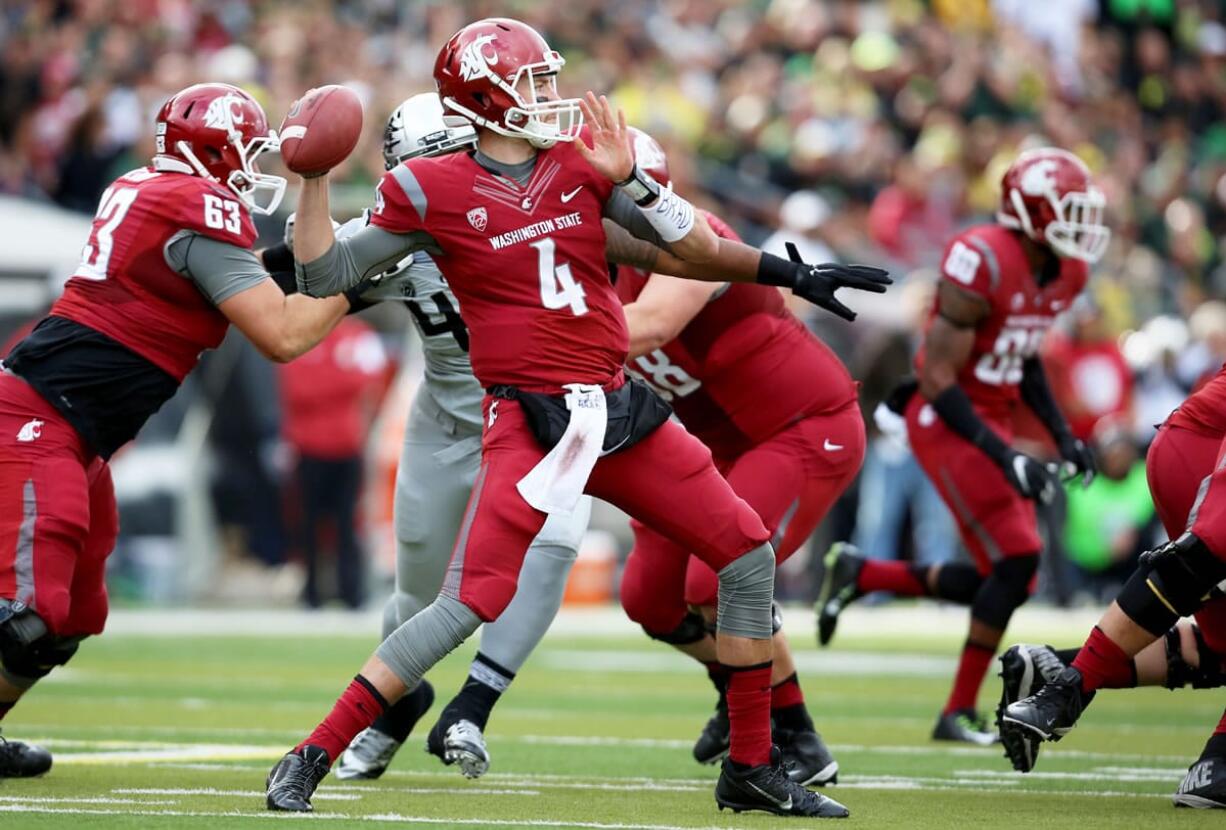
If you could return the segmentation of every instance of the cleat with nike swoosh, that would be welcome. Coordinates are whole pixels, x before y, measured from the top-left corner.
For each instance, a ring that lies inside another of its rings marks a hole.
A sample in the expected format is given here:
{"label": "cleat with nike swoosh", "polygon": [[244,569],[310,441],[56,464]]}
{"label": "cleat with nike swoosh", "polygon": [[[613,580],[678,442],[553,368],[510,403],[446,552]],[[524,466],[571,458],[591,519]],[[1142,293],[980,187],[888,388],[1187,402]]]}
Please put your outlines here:
{"label": "cleat with nike swoosh", "polygon": [[715,799],[720,809],[731,809],[735,812],[761,811],[783,816],[797,816],[827,818],[847,818],[850,811],[837,801],[807,789],[789,778],[778,747],[771,747],[771,763],[738,770],[730,759],[725,759],[715,790]]}
{"label": "cleat with nike swoosh", "polygon": [[[1093,699],[1095,693],[1083,691],[1081,673],[1070,665],[1030,696],[1014,702],[1005,707],[999,718],[999,726],[1007,750],[1014,745],[1022,745],[1022,739],[1046,741],[1058,741],[1074,727],[1084,710]],[[1018,770],[1026,771],[1025,766],[1033,766],[1033,758],[1026,764],[1019,764],[1017,759],[1010,757]]]}
{"label": "cleat with nike swoosh", "polygon": [[835,542],[823,558],[824,575],[816,606],[819,645],[826,646],[832,638],[836,628],[839,616],[846,606],[863,594],[856,587],[859,575],[864,565],[865,559],[854,546],[843,542]]}

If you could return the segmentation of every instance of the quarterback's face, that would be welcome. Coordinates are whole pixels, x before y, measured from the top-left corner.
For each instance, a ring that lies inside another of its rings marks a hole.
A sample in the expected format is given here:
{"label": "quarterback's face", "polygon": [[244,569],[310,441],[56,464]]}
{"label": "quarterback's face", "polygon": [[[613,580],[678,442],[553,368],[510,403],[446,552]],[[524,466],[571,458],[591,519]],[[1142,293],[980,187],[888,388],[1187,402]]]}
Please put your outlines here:
{"label": "quarterback's face", "polygon": [[530,73],[525,73],[518,81],[516,90],[524,101],[539,103],[555,101],[560,99],[557,88],[556,75],[537,75]]}

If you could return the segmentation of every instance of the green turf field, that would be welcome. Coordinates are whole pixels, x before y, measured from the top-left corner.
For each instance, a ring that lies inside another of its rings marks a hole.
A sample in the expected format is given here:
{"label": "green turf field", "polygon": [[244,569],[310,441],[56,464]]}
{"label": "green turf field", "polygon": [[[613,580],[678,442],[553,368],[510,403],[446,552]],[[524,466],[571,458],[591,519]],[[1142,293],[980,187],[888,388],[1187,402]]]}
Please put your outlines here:
{"label": "green turf field", "polygon": [[[383,780],[354,785],[325,779],[312,817],[271,815],[263,810],[263,781],[270,764],[314,725],[369,651],[368,618],[326,617],[331,633],[321,634],[299,614],[278,633],[209,633],[209,618],[182,627],[189,633],[168,637],[154,620],[141,635],[129,625],[87,644],[71,666],[37,690],[4,721],[4,734],[43,742],[56,752],[56,766],[44,779],[0,781],[0,828],[255,828],[276,821],[326,821],[326,827],[368,827],[372,822],[467,827],[689,828],[795,826],[800,820],[717,812],[711,793],[716,770],[693,763],[688,750],[714,701],[705,677],[666,649],[639,637],[626,625],[605,625],[604,633],[579,635],[583,620],[567,619],[548,639],[504,698],[489,730],[493,763],[490,774],[472,783],[426,754],[416,733]],[[860,637],[842,633],[831,651],[816,651],[804,612],[789,617],[809,703],[842,767],[839,786],[827,790],[850,808],[857,827],[1221,827],[1222,815],[1173,809],[1168,798],[1221,713],[1224,698],[1215,692],[1145,690],[1102,694],[1078,730],[1042,757],[1036,774],[1015,776],[999,752],[931,743],[927,733],[946,692],[962,619],[957,613],[917,611],[913,626],[904,608],[849,617],[874,622]],[[1073,619],[1023,616],[1015,636],[1080,641],[1088,616]],[[444,697],[458,687],[472,651],[466,646],[431,675]],[[998,687],[992,682],[980,702],[991,706]]]}

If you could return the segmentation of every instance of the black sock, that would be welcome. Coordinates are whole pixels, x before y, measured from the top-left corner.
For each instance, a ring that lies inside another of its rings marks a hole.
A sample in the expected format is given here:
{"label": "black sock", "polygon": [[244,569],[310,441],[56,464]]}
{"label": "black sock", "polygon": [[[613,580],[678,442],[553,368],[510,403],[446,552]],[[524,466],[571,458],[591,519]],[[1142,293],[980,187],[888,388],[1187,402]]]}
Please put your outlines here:
{"label": "black sock", "polygon": [[718,694],[717,708],[727,710],[726,694],[727,690],[728,676],[727,668],[717,661],[703,663],[707,670],[708,676],[712,683]]}
{"label": "black sock", "polygon": [[814,726],[804,702],[803,693],[799,684],[797,672],[793,672],[790,676],[771,687],[772,700],[771,717],[775,728],[787,731],[814,731]]}
{"label": "black sock", "polygon": [[475,657],[468,676],[460,691],[445,708],[440,722],[449,724],[461,719],[469,720],[484,731],[493,707],[515,677],[514,673],[478,652]]}
{"label": "black sock", "polygon": [[15,706],[17,701],[0,701],[0,721],[4,718],[11,709]]}
{"label": "black sock", "polygon": [[420,718],[428,711],[434,700],[434,692],[429,683],[422,680],[415,689],[405,695],[395,704],[385,710],[372,724],[372,728],[389,736],[401,743],[405,741]]}
{"label": "black sock", "polygon": [[1226,758],[1226,733],[1216,733],[1209,738],[1201,755],[1199,760],[1203,760],[1209,758]]}
{"label": "black sock", "polygon": [[940,564],[935,581],[935,590],[929,595],[963,605],[972,604],[984,579],[976,567],[970,564],[958,562]]}

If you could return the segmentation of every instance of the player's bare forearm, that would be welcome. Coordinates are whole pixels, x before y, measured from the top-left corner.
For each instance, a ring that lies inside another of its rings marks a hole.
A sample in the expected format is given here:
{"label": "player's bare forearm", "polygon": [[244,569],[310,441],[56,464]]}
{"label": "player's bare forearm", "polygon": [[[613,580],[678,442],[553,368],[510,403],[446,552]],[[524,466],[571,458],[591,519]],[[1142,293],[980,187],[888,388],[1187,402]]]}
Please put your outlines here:
{"label": "player's bare forearm", "polygon": [[344,295],[319,299],[300,295],[292,295],[285,298],[284,311],[284,333],[283,354],[289,360],[301,355],[312,348],[325,338],[348,312],[350,308],[350,302]]}
{"label": "player's bare forearm", "polygon": [[293,246],[294,258],[299,262],[311,262],[320,258],[331,248],[335,240],[329,204],[328,175],[322,175],[317,177],[304,179],[294,222]]}
{"label": "player's bare forearm", "polygon": [[606,254],[610,261],[647,271],[693,280],[712,282],[755,282],[763,252],[741,242],[715,236],[718,248],[716,258],[709,263],[699,263],[676,256],[647,241],[638,238],[617,223],[607,219],[603,222],[606,233]]}
{"label": "player's bare forearm", "polygon": [[687,235],[678,240],[669,243],[673,254],[681,260],[698,265],[707,265],[717,261],[720,251],[722,239],[716,235],[701,211],[695,211],[694,224]]}
{"label": "player's bare forearm", "polygon": [[933,401],[957,382],[957,378],[969,359],[974,345],[974,329],[958,328],[939,316],[934,321],[925,339],[924,362],[918,373],[919,391],[926,400]]}
{"label": "player's bare forearm", "polygon": [[286,362],[300,355],[322,340],[348,311],[351,304],[344,296],[316,299],[299,294],[287,296],[269,279],[220,303],[217,308],[268,358],[277,362]]}
{"label": "player's bare forearm", "polygon": [[653,273],[634,302],[624,307],[629,334],[629,358],[633,359],[663,346],[675,339],[702,309],[721,286],[717,283],[698,283]]}

